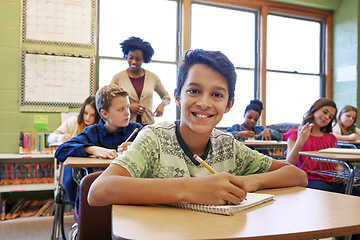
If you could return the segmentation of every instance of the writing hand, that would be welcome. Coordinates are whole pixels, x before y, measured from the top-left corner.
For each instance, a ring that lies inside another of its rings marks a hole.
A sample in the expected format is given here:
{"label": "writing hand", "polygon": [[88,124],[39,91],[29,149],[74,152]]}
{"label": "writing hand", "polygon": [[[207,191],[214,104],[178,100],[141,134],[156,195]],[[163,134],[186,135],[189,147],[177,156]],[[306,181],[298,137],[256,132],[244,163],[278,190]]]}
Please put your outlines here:
{"label": "writing hand", "polygon": [[127,143],[122,143],[122,144],[118,146],[118,152],[121,153],[122,153],[127,150],[128,146],[132,144],[132,142],[125,142]]}
{"label": "writing hand", "polygon": [[184,188],[185,194],[187,196],[185,200],[188,202],[203,204],[216,205],[224,205],[230,203],[234,204],[238,204],[243,201],[246,197],[247,191],[244,186],[242,179],[228,173],[223,172],[221,173],[214,174],[207,176],[201,177],[187,178],[187,182]]}
{"label": "writing hand", "polygon": [[70,134],[66,133],[66,134],[59,135],[56,139],[56,142],[65,142],[71,140],[71,138]]}

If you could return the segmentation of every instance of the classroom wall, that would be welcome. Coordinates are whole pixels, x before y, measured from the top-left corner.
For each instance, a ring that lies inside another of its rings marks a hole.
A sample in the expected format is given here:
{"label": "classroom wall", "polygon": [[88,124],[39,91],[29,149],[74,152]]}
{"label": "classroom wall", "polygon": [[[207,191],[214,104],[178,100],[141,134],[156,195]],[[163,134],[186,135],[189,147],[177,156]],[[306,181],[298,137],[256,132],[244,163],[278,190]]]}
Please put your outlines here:
{"label": "classroom wall", "polygon": [[[359,76],[357,73],[359,70],[358,62],[359,64],[359,19],[360,5],[358,0],[343,0],[339,8],[334,13],[334,61],[333,98],[339,109],[348,104],[359,107]],[[358,119],[358,124],[360,123],[360,119]]]}
{"label": "classroom wall", "polygon": [[[61,121],[60,113],[38,112],[28,112],[24,113],[19,111],[20,79],[20,47],[21,41],[20,37],[21,29],[21,0],[0,0],[0,87],[0,153],[19,153],[19,140],[20,132],[30,132],[34,131],[34,116],[39,114],[48,116],[48,132],[52,132],[60,125]],[[36,46],[27,45],[26,49],[36,49]],[[50,50],[55,51],[61,47],[52,46]],[[69,111],[79,111],[78,107]]]}
{"label": "classroom wall", "polygon": [[[26,132],[34,131],[34,115],[45,114],[48,116],[48,132],[55,130],[61,123],[60,113],[19,112],[19,105],[20,64],[20,47],[21,41],[20,37],[21,27],[21,0],[0,0],[0,102],[0,153],[18,153],[19,149],[19,135],[21,131]],[[358,51],[359,5],[358,0],[328,0],[324,1],[310,0],[279,0],[277,1],[299,4],[302,2],[305,4],[314,4],[319,3],[321,8],[326,8],[327,5],[331,10],[341,4],[334,14],[334,82],[334,99],[339,107],[347,102],[356,106],[360,106],[358,98],[359,93],[358,84],[359,78],[356,73],[356,81],[340,82],[337,81],[337,71],[339,67],[354,66],[358,69],[359,56]],[[77,111],[80,109],[70,109],[70,111]],[[29,50],[33,46],[26,46]],[[57,50],[55,45],[52,50]]]}

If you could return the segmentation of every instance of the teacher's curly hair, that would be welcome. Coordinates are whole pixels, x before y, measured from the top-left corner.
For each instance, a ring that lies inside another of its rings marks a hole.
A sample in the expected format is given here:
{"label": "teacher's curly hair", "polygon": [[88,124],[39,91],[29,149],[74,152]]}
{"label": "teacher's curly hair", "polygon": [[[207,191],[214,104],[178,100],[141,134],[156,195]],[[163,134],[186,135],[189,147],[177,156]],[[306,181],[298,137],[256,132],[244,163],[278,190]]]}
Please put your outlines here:
{"label": "teacher's curly hair", "polygon": [[150,63],[153,55],[154,55],[154,50],[149,42],[147,42],[140,38],[132,36],[132,37],[129,38],[123,41],[123,42],[119,44],[121,46],[123,54],[124,54],[124,58],[127,58],[128,53],[131,51],[137,50],[141,50],[143,53],[143,59],[144,63]]}

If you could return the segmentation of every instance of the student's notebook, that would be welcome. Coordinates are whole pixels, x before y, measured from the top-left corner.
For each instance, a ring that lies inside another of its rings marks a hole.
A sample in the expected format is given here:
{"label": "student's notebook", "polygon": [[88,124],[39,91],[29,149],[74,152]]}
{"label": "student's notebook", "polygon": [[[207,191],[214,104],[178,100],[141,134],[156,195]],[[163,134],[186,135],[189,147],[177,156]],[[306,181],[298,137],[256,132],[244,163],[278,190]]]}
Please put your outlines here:
{"label": "student's notebook", "polygon": [[179,208],[204,212],[216,214],[229,215],[234,215],[239,212],[243,210],[247,209],[272,200],[274,199],[274,195],[269,194],[251,193],[247,193],[247,200],[244,200],[244,201],[237,205],[220,205],[222,206],[206,205],[198,204],[183,202],[167,204],[169,206]]}
{"label": "student's notebook", "polygon": [[351,154],[360,154],[360,149],[343,148],[325,148],[327,149],[323,149],[319,150],[319,153],[334,153]]}

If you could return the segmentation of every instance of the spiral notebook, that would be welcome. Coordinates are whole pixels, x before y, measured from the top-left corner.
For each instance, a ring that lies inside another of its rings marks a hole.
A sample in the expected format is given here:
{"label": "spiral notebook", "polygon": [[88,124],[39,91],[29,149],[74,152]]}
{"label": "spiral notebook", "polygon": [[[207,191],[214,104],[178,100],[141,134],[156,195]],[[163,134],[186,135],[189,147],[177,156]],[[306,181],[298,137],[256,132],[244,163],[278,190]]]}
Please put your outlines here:
{"label": "spiral notebook", "polygon": [[239,204],[237,205],[220,205],[222,206],[206,205],[198,204],[183,202],[167,204],[168,206],[185,209],[190,210],[205,212],[209,213],[227,215],[234,215],[244,210],[258,205],[272,200],[274,199],[274,195],[269,194],[251,193],[247,193],[247,200],[245,200]]}

